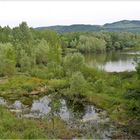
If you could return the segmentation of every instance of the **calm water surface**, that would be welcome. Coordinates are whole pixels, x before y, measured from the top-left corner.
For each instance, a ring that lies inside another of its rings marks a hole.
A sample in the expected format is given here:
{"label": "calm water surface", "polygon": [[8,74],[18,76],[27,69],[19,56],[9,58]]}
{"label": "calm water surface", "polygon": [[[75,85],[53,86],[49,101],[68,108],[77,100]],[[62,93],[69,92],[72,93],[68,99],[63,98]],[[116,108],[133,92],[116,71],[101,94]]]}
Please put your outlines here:
{"label": "calm water surface", "polygon": [[60,104],[60,108],[58,110],[56,114],[55,111],[52,117],[51,113],[52,107],[51,108],[50,104],[52,101],[50,97],[49,96],[45,96],[33,101],[31,106],[27,106],[23,104],[19,101],[10,102],[1,97],[0,98],[0,105],[6,105],[9,109],[10,111],[15,112],[13,113],[17,115],[17,117],[23,118],[39,118],[37,119],[44,117],[49,119],[51,117],[52,119],[55,115],[56,116],[60,117],[70,129],[80,129],[79,134],[84,138],[87,134],[94,138],[99,137],[97,138],[106,139],[110,139],[110,137],[115,130],[115,126],[111,125],[112,124],[106,112],[106,111],[99,109],[92,105],[88,104],[81,104],[77,103],[78,105],[79,106],[76,105],[72,106],[72,104],[67,105],[67,100],[66,100],[62,98],[59,100]]}
{"label": "calm water surface", "polygon": [[[28,105],[24,105],[21,101],[17,100],[12,102],[4,99],[5,98],[0,97],[0,105],[3,105],[8,107],[10,111],[14,113],[17,117],[22,118],[33,118],[39,119],[44,118],[49,120],[55,116],[56,116],[63,120],[66,126],[71,129],[75,130],[79,130],[78,133],[80,138],[85,139],[89,136],[94,139],[105,139],[110,140],[114,138],[112,137],[119,137],[122,135],[128,138],[130,137],[125,129],[123,131],[116,126],[109,118],[106,111],[103,110],[95,107],[94,105],[88,104],[82,104],[79,102],[75,102],[75,104],[69,103],[69,101],[63,98],[59,99],[60,104],[59,108],[57,112],[53,111],[53,110],[50,103],[55,102],[50,98],[52,97],[48,95],[48,96],[41,97],[37,99],[33,100],[32,104],[29,107]],[[52,112],[54,113],[52,115],[51,111]],[[75,136],[74,139],[76,139]]]}
{"label": "calm water surface", "polygon": [[136,56],[138,59],[140,55],[140,51],[116,51],[118,52],[114,52],[99,54],[91,54],[85,55],[85,59],[87,64],[92,67],[97,67],[104,70],[108,72],[116,72],[131,71],[135,71],[136,64],[135,62]]}

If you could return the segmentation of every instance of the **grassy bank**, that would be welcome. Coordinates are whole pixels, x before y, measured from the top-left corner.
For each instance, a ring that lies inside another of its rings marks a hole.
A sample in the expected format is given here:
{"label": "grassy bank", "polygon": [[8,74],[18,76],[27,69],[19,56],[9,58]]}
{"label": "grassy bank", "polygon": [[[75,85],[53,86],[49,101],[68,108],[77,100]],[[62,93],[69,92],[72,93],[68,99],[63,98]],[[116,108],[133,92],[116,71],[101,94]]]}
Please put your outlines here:
{"label": "grassy bank", "polygon": [[46,119],[48,118],[40,119],[32,119],[16,118],[14,114],[10,112],[4,107],[0,106],[0,117],[1,115],[0,124],[0,138],[3,139],[42,139],[52,139],[56,138],[61,139],[70,139],[74,137],[78,137],[80,131],[77,129],[69,129],[63,121],[58,118],[53,118],[53,121]]}
{"label": "grassy bank", "polygon": [[[45,95],[52,94],[55,92],[60,95],[70,96],[73,100],[76,96],[80,95],[84,96],[88,101],[103,109],[107,110],[112,119],[116,120],[120,122],[125,123],[129,122],[130,119],[134,119],[138,117],[139,117],[140,110],[138,104],[139,106],[139,93],[138,93],[140,89],[139,86],[140,81],[137,78],[136,72],[111,73],[108,73],[94,69],[90,68],[86,68],[82,70],[84,81],[80,80],[81,83],[79,83],[80,74],[78,77],[74,77],[75,79],[70,78],[52,79],[42,79],[35,77],[24,75],[18,75],[12,76],[8,78],[1,78],[0,83],[0,96],[6,98],[4,99],[13,100],[21,100],[24,104],[28,104],[31,103],[33,98],[37,98],[39,96]],[[74,83],[78,84],[73,86],[73,81]],[[81,90],[79,89],[81,86]]]}
{"label": "grassy bank", "polygon": [[[139,125],[135,125],[139,122],[140,116],[139,117],[140,112],[139,91],[140,91],[139,84],[140,82],[137,76],[136,72],[111,73],[107,73],[99,70],[87,67],[82,68],[80,73],[77,73],[69,77],[47,79],[30,76],[28,75],[20,74],[5,78],[1,78],[0,83],[0,96],[12,101],[19,100],[24,104],[29,105],[31,104],[33,99],[45,95],[57,93],[61,96],[69,97],[69,99],[74,100],[78,100],[82,101],[82,99],[94,105],[107,111],[110,118],[117,123],[128,127],[130,132],[137,135],[139,129]],[[61,129],[58,127],[63,127],[56,136],[52,130],[47,130],[51,128],[44,128],[48,122],[45,122],[37,120],[33,120],[23,119],[22,124],[20,119],[15,118],[15,116],[7,111],[5,108],[0,108],[2,118],[0,128],[1,134],[0,138],[5,138],[7,135],[10,138],[46,138],[46,136],[55,138],[62,137],[66,138],[66,137],[70,138],[74,135],[79,135],[73,132],[73,130],[64,130],[65,125],[63,121],[57,120],[55,126],[56,124],[56,129]],[[12,134],[9,130],[13,130]],[[81,78],[81,72],[83,76]],[[129,126],[131,122],[131,128]],[[22,129],[25,128],[25,130]]]}

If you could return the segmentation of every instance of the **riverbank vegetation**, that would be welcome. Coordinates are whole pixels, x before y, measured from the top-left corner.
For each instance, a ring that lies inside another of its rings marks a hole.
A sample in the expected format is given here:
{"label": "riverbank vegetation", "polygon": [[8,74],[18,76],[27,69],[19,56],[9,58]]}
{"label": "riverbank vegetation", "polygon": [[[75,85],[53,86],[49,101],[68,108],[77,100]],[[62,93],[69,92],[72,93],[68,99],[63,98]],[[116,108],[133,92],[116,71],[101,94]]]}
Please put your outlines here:
{"label": "riverbank vegetation", "polygon": [[139,44],[140,36],[136,34],[125,32],[93,32],[91,33],[66,33],[62,34],[62,47],[64,48],[68,48],[75,49],[83,53],[99,53],[111,50],[119,50],[135,48],[139,48]]}
{"label": "riverbank vegetation", "polygon": [[[38,97],[39,95],[58,94],[72,100],[82,100],[83,99],[91,103],[100,108],[105,109],[108,113],[111,119],[122,125],[128,126],[129,132],[135,135],[139,135],[139,125],[135,125],[140,121],[140,86],[139,88],[140,80],[140,67],[139,62],[135,72],[110,73],[94,68],[87,66],[84,57],[80,52],[85,53],[101,53],[105,51],[139,48],[140,40],[140,36],[132,33],[111,33],[107,32],[91,33],[72,33],[58,34],[53,31],[48,30],[40,31],[29,28],[25,22],[22,22],[19,26],[12,29],[8,27],[0,28],[0,92],[0,96],[10,100],[15,100],[20,99],[23,104],[30,104],[36,94]],[[8,136],[11,138],[42,138],[49,136],[48,131],[42,130],[38,120],[28,120],[20,121],[3,108],[0,108],[0,113],[3,115],[0,121],[0,138],[4,138]],[[21,135],[20,131],[24,128],[31,129]],[[28,124],[32,124],[29,127]]]}

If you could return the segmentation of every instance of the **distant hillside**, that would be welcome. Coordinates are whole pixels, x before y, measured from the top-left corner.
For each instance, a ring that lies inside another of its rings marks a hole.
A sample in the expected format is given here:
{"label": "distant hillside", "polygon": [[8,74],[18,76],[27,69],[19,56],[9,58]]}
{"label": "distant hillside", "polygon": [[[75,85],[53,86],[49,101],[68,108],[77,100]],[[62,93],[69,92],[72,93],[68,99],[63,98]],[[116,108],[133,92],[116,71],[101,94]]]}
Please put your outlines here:
{"label": "distant hillside", "polygon": [[60,25],[56,26],[58,25],[54,26],[45,27],[41,27],[35,28],[41,30],[47,29],[51,29],[61,33],[62,32],[87,32],[94,31],[98,31],[102,29],[102,27],[98,25],[86,25],[82,24],[84,25],[80,24],[76,24],[78,25],[63,26],[58,26]]}
{"label": "distant hillside", "polygon": [[132,21],[128,20],[124,20],[120,21],[111,23],[104,24],[104,26],[102,27],[107,28],[131,28],[140,27],[140,21],[136,20],[130,20]]}
{"label": "distant hillside", "polygon": [[78,24],[67,26],[63,26],[59,25],[46,27],[38,27],[35,29],[42,30],[48,29],[55,30],[57,32],[61,33],[66,32],[84,32],[105,31],[120,32],[120,31],[131,32],[140,33],[140,21],[138,20],[123,20],[121,21],[110,23],[105,24],[101,26],[102,25],[90,25]]}

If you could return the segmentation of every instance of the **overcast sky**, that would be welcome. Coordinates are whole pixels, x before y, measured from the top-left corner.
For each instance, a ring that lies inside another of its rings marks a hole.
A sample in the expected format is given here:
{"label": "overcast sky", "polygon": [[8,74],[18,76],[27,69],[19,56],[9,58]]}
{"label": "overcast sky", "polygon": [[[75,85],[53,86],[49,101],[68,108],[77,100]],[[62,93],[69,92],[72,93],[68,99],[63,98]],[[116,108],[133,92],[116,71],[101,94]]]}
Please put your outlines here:
{"label": "overcast sky", "polygon": [[81,24],[98,24],[102,25],[103,24],[125,19],[132,20],[140,20],[140,1],[112,1],[80,1],[68,1],[64,0],[66,1],[10,1],[0,1],[0,25],[3,26],[8,25],[12,27],[17,26],[20,22],[25,21],[27,22],[29,26],[36,27],[41,26],[60,25]]}

